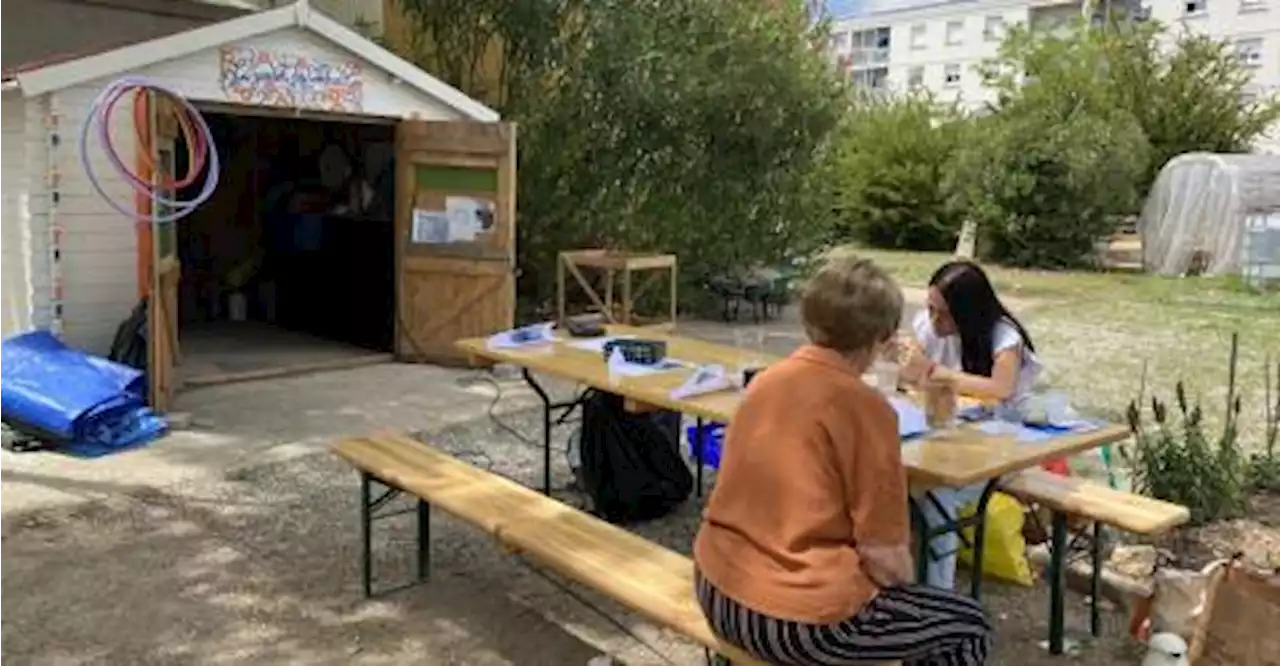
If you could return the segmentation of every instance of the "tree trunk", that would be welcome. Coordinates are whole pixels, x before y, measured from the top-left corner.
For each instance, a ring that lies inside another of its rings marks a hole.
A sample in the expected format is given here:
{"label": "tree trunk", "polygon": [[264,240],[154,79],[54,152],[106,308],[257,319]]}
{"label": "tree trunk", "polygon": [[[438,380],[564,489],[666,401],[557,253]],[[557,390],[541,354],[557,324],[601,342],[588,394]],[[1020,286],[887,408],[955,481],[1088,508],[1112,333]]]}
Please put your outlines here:
{"label": "tree trunk", "polygon": [[978,228],[976,222],[966,219],[963,223],[954,253],[956,257],[964,259],[973,259],[976,251],[976,243]]}

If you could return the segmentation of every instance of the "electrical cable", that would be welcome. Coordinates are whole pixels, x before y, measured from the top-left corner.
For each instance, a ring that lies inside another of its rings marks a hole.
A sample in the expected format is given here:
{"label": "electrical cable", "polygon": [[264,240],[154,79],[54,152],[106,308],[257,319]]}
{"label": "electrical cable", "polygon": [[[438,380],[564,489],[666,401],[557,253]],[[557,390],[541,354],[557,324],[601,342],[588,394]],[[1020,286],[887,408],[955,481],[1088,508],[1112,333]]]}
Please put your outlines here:
{"label": "electrical cable", "polygon": [[[220,171],[220,162],[211,130],[201,113],[187,100],[175,91],[151,79],[135,76],[128,76],[108,84],[91,103],[79,136],[79,148],[81,163],[91,185],[101,198],[122,215],[135,220],[157,224],[174,222],[186,216],[208,200],[217,188]],[[155,145],[143,101],[148,94],[153,98],[165,98],[172,102],[171,109],[186,145],[188,155],[186,175],[180,178],[157,169],[152,152]],[[144,162],[156,175],[154,181],[148,181],[127,166],[112,141],[111,122],[115,106],[127,95],[133,95],[133,121],[137,150]],[[89,137],[95,135],[110,167],[139,195],[154,203],[149,214],[131,210],[108,194],[89,156]],[[202,172],[204,177],[200,190],[192,200],[177,199],[178,190],[194,185]]]}
{"label": "electrical cable", "polygon": [[[558,579],[524,558],[517,558],[525,567],[591,611],[650,651],[665,663],[675,665],[674,661],[651,643],[642,637],[620,620],[573,588],[567,583]],[[496,427],[530,447],[541,448],[541,445],[502,420],[496,413],[496,408],[503,398],[503,386],[489,375],[477,374],[470,379],[487,383],[494,388],[495,394],[487,410],[487,415]],[[567,454],[567,450],[556,449],[561,453]]]}

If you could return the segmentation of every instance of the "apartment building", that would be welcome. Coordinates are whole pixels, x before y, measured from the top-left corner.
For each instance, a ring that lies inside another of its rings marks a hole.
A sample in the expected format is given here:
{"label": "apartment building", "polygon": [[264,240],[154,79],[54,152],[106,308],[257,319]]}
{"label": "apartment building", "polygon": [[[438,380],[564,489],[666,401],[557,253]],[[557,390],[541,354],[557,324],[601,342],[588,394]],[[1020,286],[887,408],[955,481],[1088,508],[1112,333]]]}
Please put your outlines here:
{"label": "apartment building", "polygon": [[1253,70],[1252,90],[1247,94],[1253,98],[1280,94],[1280,0],[1148,0],[1151,19],[1169,26],[1230,41],[1241,61]]}
{"label": "apartment building", "polygon": [[[859,87],[888,92],[927,88],[944,101],[956,101],[968,108],[978,109],[993,98],[975,69],[984,59],[994,56],[1008,27],[1017,24],[1030,25],[1033,30],[1060,30],[1078,18],[1093,16],[1095,4],[1075,0],[956,0],[930,3],[905,0],[870,0],[857,14],[834,18],[831,41],[832,55]],[[1280,93],[1280,0],[1145,0],[1128,6],[1137,18],[1150,18],[1177,30],[1193,31],[1232,41],[1241,59],[1256,71],[1251,97]],[[1113,0],[1119,6],[1126,0]]]}
{"label": "apartment building", "polygon": [[990,97],[974,67],[994,55],[1008,26],[1035,21],[1070,21],[1081,14],[1079,0],[1033,8],[1026,0],[959,0],[951,2],[908,5],[883,2],[875,3],[859,16],[835,20],[831,40],[832,54],[857,86],[870,90],[901,91],[916,89],[932,90],[942,101],[955,101],[972,108],[980,107]]}

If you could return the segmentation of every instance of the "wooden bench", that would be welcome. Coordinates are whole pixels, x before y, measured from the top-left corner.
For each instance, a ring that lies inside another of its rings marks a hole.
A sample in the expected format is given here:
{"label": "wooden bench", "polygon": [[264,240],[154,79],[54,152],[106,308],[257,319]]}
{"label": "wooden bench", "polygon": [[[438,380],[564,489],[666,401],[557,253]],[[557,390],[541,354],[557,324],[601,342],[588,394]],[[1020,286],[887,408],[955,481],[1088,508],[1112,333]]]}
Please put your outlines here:
{"label": "wooden bench", "polygon": [[[417,498],[417,537],[417,579],[409,585],[427,581],[429,570],[430,507],[434,506],[489,534],[511,550],[552,569],[567,578],[599,592],[703,646],[708,651],[727,657],[734,664],[761,664],[739,649],[714,636],[695,598],[693,566],[691,559],[498,475],[477,468],[403,434],[384,432],[337,442],[332,450],[360,471],[363,581],[365,596],[373,596],[371,553],[372,524],[377,519],[405,511],[378,514],[378,510],[400,492]],[[374,481],[387,489],[374,498]]]}
{"label": "wooden bench", "polygon": [[1165,501],[1122,491],[1077,477],[1066,477],[1040,469],[1030,469],[1002,479],[1001,490],[1025,502],[1036,504],[1053,512],[1048,573],[1050,590],[1049,648],[1052,654],[1063,654],[1065,632],[1064,597],[1066,558],[1070,517],[1079,517],[1092,522],[1091,550],[1091,633],[1096,637],[1102,632],[1099,604],[1102,593],[1102,526],[1110,526],[1127,532],[1148,536],[1159,535],[1187,522],[1190,518],[1189,510],[1185,507]]}

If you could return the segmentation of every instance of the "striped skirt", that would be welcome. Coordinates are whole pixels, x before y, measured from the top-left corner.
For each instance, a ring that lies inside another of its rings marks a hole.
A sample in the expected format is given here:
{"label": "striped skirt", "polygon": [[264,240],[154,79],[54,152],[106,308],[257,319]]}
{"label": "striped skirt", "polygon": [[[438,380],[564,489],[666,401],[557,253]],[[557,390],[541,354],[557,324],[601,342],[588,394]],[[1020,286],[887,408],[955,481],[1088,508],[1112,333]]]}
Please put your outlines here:
{"label": "striped skirt", "polygon": [[853,618],[831,625],[815,625],[772,618],[749,609],[722,594],[698,573],[696,581],[698,599],[713,631],[722,638],[766,662],[783,666],[841,666],[901,662],[906,666],[976,666],[985,663],[991,644],[991,628],[978,601],[949,591],[922,586],[912,586],[884,589]]}

